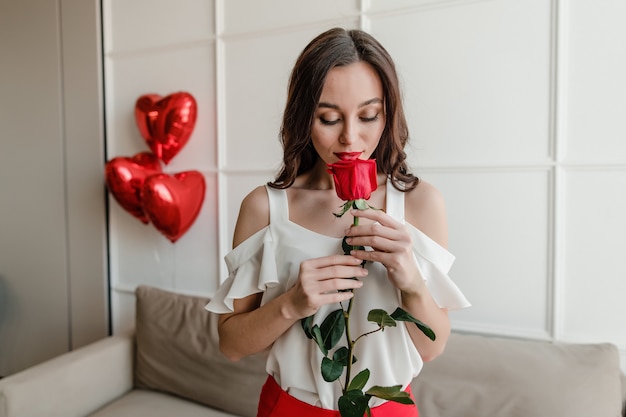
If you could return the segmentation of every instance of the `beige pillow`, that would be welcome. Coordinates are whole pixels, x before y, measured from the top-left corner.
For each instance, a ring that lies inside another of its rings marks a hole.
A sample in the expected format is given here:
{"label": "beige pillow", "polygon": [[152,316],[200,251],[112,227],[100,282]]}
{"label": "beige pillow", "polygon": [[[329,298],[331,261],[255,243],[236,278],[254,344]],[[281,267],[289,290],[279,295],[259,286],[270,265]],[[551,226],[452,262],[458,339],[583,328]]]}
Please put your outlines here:
{"label": "beige pillow", "polygon": [[188,399],[231,413],[247,417],[256,417],[258,400],[261,388],[267,376],[265,369],[266,355],[257,355],[245,358],[237,362],[232,362],[225,358],[219,350],[217,328],[218,315],[211,313],[203,308],[209,299],[175,293],[146,286],[139,286],[136,291],[136,354],[135,387],[156,390],[176,395]]}
{"label": "beige pillow", "polygon": [[492,417],[496,416],[517,417],[583,417],[598,416],[615,417],[621,415],[621,396],[619,355],[616,347],[610,344],[561,344],[453,334],[444,353],[433,361],[426,364],[422,372],[413,383],[413,387],[420,414],[429,417]]}

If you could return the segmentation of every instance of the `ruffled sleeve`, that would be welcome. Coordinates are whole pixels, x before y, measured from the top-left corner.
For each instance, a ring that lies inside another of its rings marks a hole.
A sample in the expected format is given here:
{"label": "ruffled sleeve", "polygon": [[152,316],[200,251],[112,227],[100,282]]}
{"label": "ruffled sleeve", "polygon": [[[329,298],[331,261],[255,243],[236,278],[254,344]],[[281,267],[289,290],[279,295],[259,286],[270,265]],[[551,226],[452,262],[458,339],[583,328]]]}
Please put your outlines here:
{"label": "ruffled sleeve", "polygon": [[225,260],[229,274],[228,278],[223,282],[204,309],[217,313],[231,313],[234,309],[234,300],[243,298],[260,292],[264,293],[262,304],[274,295],[272,289],[278,289],[279,284],[275,253],[275,247],[270,228],[266,226],[244,241],[225,256]]}
{"label": "ruffled sleeve", "polygon": [[448,273],[456,257],[421,231],[410,224],[406,223],[412,236],[414,248],[413,249],[414,256],[421,274],[424,278],[434,299],[441,308],[446,308],[451,310],[465,308],[471,305],[464,295],[448,275]]}

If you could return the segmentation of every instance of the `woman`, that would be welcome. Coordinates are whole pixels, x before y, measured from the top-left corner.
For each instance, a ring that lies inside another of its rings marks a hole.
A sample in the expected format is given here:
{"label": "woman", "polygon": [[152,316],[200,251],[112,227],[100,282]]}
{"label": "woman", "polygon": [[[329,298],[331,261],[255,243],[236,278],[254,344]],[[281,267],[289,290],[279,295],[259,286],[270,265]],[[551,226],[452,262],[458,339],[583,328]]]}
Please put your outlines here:
{"label": "woman", "polygon": [[[323,33],[310,42],[298,58],[291,75],[281,133],[284,151],[283,166],[274,181],[251,192],[242,203],[233,238],[234,249],[226,257],[230,275],[207,306],[209,310],[221,313],[219,328],[221,350],[230,359],[235,360],[269,349],[267,368],[269,376],[261,394],[259,416],[305,415],[338,416],[337,402],[342,393],[341,382],[326,383],[319,372],[323,355],[302,330],[300,320],[312,315],[318,323],[341,303],[355,297],[351,318],[352,335],[361,335],[373,329],[366,319],[369,309],[380,308],[390,312],[399,306],[435,330],[436,338],[433,342],[410,323],[369,336],[355,346],[354,373],[366,368],[372,372],[368,384],[382,386],[401,385],[405,389],[424,364],[443,352],[450,330],[447,309],[470,305],[446,274],[454,258],[447,250],[447,227],[443,199],[434,187],[410,174],[405,161],[404,149],[408,136],[395,67],[389,54],[373,37],[362,31],[335,28]],[[352,216],[332,216],[345,203],[336,195],[333,177],[328,172],[328,164],[353,158],[376,159],[378,188],[373,192],[367,204],[384,210],[351,211]],[[373,397],[370,403],[374,415],[418,416],[416,407],[403,405],[401,412],[383,400]],[[341,241],[346,235],[350,245],[366,247],[343,256]],[[355,214],[360,218],[359,226],[351,226]]]}

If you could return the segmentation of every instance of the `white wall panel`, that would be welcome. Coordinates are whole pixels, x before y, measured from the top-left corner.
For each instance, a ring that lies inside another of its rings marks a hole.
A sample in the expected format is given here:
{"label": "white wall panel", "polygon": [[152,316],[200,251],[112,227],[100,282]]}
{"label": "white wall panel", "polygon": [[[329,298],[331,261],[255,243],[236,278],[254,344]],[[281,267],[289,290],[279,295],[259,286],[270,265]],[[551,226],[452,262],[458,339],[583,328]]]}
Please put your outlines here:
{"label": "white wall panel", "polygon": [[[423,8],[432,8],[456,6],[461,3],[466,3],[470,1],[476,2],[481,0],[396,0],[391,1],[387,0],[370,0],[364,3],[368,6],[365,12],[381,12],[412,8],[410,9]],[[481,1],[493,1],[491,0],[483,0]]]}
{"label": "white wall panel", "polygon": [[578,340],[613,340],[626,349],[626,315],[624,311],[626,288],[626,195],[626,169],[616,170],[573,169],[566,172],[566,211],[564,233],[565,254],[564,265],[564,336],[569,339]]}
{"label": "white wall panel", "polygon": [[177,172],[189,169],[215,169],[217,160],[215,140],[216,130],[216,120],[214,66],[214,45],[210,43],[202,47],[180,48],[153,54],[143,54],[107,59],[107,67],[108,77],[106,85],[108,97],[107,104],[107,115],[108,157],[133,155],[138,152],[149,150],[137,127],[134,117],[135,102],[141,96],[147,94],[157,94],[162,96],[181,91],[189,92],[196,99],[198,108],[198,117],[193,133],[188,142],[166,167],[167,172]]}
{"label": "white wall panel", "polygon": [[[280,165],[282,158],[282,151],[279,140],[280,125],[287,92],[287,84],[292,67],[304,46],[316,35],[329,27],[317,27],[288,34],[272,34],[225,40],[225,48],[226,117],[225,136],[228,140],[224,143],[226,168],[230,170],[276,170]],[[356,22],[347,22],[349,26],[356,26]]]}
{"label": "white wall panel", "polygon": [[573,162],[598,161],[626,163],[626,118],[623,113],[626,108],[626,82],[623,82],[626,71],[626,36],[624,32],[626,17],[626,2],[622,0],[577,0],[569,2],[567,11],[569,15],[567,31],[568,39],[566,46],[568,59],[566,69],[567,95],[567,111],[566,130],[568,137],[564,152],[566,159]]}
{"label": "white wall panel", "polygon": [[273,30],[286,27],[301,27],[306,24],[310,25],[323,20],[343,20],[354,17],[360,10],[360,0],[317,0],[313,3],[289,0],[271,0],[261,1],[239,0],[222,0],[224,29],[225,35],[244,32],[253,32],[261,30]]}
{"label": "white wall panel", "polygon": [[548,242],[549,232],[549,190],[550,176],[548,170],[510,171],[468,171],[453,172],[429,172],[422,177],[439,188],[446,200],[449,223],[449,249],[457,258],[450,275],[464,292],[472,304],[471,308],[457,312],[453,315],[455,328],[547,338],[550,281],[549,274]]}
{"label": "white wall panel", "polygon": [[130,51],[145,48],[161,48],[184,42],[191,42],[211,38],[215,34],[214,21],[214,0],[186,0],[166,1],[144,0],[104,0],[103,5],[105,16],[106,53]]}
{"label": "white wall panel", "polygon": [[450,3],[449,7],[410,10],[395,14],[371,15],[370,20],[370,31],[381,40],[395,59],[404,85],[405,102],[416,153],[412,153],[411,160],[420,166],[484,164],[494,165],[547,162],[549,155],[550,2],[543,0],[522,1],[500,0],[496,1],[461,2]]}

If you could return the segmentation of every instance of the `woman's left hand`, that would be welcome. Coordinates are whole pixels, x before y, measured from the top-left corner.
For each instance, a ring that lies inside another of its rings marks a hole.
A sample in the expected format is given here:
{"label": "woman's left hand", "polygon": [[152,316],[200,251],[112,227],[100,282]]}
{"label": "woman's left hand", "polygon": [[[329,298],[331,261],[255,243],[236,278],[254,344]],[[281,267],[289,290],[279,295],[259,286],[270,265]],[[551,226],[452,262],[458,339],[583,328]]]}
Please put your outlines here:
{"label": "woman's left hand", "polygon": [[374,250],[356,250],[351,253],[354,257],[367,261],[378,262],[384,265],[388,272],[388,276],[393,285],[403,292],[410,293],[419,293],[425,285],[417,267],[413,254],[413,248],[411,236],[406,226],[381,210],[370,209],[366,210],[355,210],[349,211],[353,216],[357,216],[361,219],[368,219],[372,222],[361,223],[357,226],[352,226],[346,231],[347,243],[354,246],[369,246]]}

